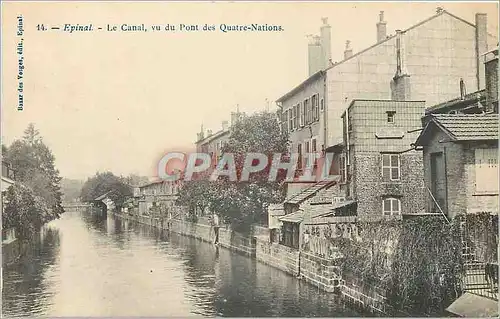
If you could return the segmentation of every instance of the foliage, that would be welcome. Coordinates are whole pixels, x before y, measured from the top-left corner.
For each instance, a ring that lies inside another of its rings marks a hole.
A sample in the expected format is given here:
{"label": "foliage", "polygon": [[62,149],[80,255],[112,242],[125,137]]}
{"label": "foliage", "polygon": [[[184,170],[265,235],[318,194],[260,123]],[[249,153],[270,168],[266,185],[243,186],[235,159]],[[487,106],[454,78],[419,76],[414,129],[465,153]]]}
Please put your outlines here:
{"label": "foliage", "polygon": [[63,178],[61,181],[61,187],[63,195],[63,201],[66,202],[71,202],[79,200],[80,195],[82,187],[83,187],[84,181],[80,180]]}
{"label": "foliage", "polygon": [[340,246],[344,256],[344,260],[342,264],[342,272],[351,274],[361,279],[366,283],[370,284],[373,283],[379,286],[387,287],[390,281],[391,267],[391,256],[395,244],[401,231],[401,225],[400,221],[389,221],[384,220],[380,221],[365,222],[359,221],[357,226],[360,238],[354,241],[346,238],[339,238],[335,240],[340,241]]}
{"label": "foliage", "polygon": [[215,181],[208,181],[208,174],[201,176],[192,181],[185,182],[181,189],[178,203],[188,206],[191,215],[195,214],[197,209],[203,210],[207,208],[214,212],[231,225],[235,231],[246,232],[250,230],[252,224],[258,223],[267,220],[267,206],[271,203],[277,203],[282,201],[284,197],[284,175],[282,170],[276,181],[268,182],[269,164],[265,170],[250,174],[249,181],[240,181],[245,156],[249,153],[259,153],[266,154],[270,163],[273,153],[279,153],[283,155],[287,153],[288,136],[280,132],[279,126],[274,113],[262,112],[243,118],[231,127],[231,134],[227,143],[223,148],[223,154],[231,153],[234,157],[238,181],[230,181],[227,176],[221,176]]}
{"label": "foliage", "polygon": [[23,139],[14,141],[11,145],[4,156],[9,163],[14,167],[15,173],[15,180],[32,189],[35,194],[41,197],[45,200],[47,205],[54,213],[55,219],[64,212],[62,205],[62,194],[60,186],[61,178],[58,171],[55,167],[55,159],[51,151],[43,142],[38,131],[35,128],[33,124],[29,124],[28,128],[25,130]]}
{"label": "foliage", "polygon": [[19,238],[28,239],[32,239],[34,234],[38,232],[43,224],[57,217],[56,213],[49,209],[45,201],[42,197],[38,196],[29,188],[19,183],[16,183],[7,189],[4,199],[5,205],[4,209],[2,212],[2,225],[3,229],[14,228]]}
{"label": "foliage", "polygon": [[362,241],[358,242],[347,240],[342,242],[341,250],[345,256],[342,266],[342,270],[361,278],[365,283],[386,289],[388,301],[394,310],[407,312],[411,314],[438,313],[461,293],[461,280],[463,272],[463,265],[459,224],[456,220],[451,224],[446,223],[441,217],[413,217],[402,221],[380,222],[373,222],[360,224]]}
{"label": "foliage", "polygon": [[438,313],[455,298],[459,297],[461,290],[460,286],[464,269],[459,224],[456,218],[452,224],[445,223],[441,217],[420,217],[404,221],[400,239],[397,247],[393,264],[393,276],[391,286],[391,297],[394,307],[404,309],[413,314],[430,313]]}
{"label": "foliage", "polygon": [[110,172],[106,172],[102,173],[96,173],[96,175],[88,179],[83,185],[80,197],[83,202],[90,202],[94,200],[98,197],[107,193],[110,199],[114,202],[117,209],[120,211],[124,203],[132,194],[132,188],[126,183],[124,178],[116,176]]}
{"label": "foliage", "polygon": [[487,262],[493,262],[498,260],[498,215],[491,215],[488,211],[475,214],[467,214],[464,216],[460,216],[460,219],[465,220],[469,245],[474,249],[474,253],[478,259]]}

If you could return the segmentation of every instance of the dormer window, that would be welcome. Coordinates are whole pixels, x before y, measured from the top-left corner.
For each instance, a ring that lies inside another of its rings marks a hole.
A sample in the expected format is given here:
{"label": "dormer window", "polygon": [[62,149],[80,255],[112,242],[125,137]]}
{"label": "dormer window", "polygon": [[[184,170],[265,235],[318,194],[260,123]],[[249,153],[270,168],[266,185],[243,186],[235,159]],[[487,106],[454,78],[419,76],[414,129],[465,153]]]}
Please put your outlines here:
{"label": "dormer window", "polygon": [[394,111],[387,111],[387,123],[394,123],[395,121],[395,116],[396,112]]}

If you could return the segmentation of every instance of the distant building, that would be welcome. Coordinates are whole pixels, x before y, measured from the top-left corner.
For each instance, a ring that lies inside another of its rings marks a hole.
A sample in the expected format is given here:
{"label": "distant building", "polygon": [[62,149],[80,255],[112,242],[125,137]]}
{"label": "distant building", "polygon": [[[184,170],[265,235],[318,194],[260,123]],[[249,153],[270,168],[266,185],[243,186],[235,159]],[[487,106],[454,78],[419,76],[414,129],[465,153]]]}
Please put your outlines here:
{"label": "distant building", "polygon": [[[15,181],[14,171],[9,163],[5,161],[2,161],[2,173],[1,177],[2,197],[2,212],[5,208],[5,194],[7,190],[10,186],[14,185]],[[2,230],[2,244],[8,244],[16,240],[16,234],[14,228]]]}
{"label": "distant building", "polygon": [[166,217],[169,212],[173,211],[178,194],[180,185],[179,181],[171,182],[173,181],[155,181],[139,187],[136,195],[138,199],[138,211],[139,215],[149,215],[152,208],[158,206],[160,214],[165,214]]}
{"label": "distant building", "polygon": [[412,100],[426,101],[427,105],[433,105],[441,101],[448,100],[456,96],[458,84],[462,77],[465,90],[476,91],[485,89],[482,55],[498,42],[497,37],[487,33],[487,15],[476,13],[475,25],[444,10],[440,9],[435,15],[403,31],[398,30],[395,35],[386,35],[386,23],[382,12],[376,27],[377,41],[373,46],[353,54],[349,42],[340,62],[327,63],[330,59],[330,27],[324,19],[320,37],[313,38],[313,42],[309,44],[309,77],[296,87],[278,99],[279,114],[282,129],[290,133],[291,149],[298,152],[321,151],[343,142],[341,115],[353,100],[386,100],[391,98],[390,82],[398,63],[405,66],[402,72],[411,75],[412,89]]}
{"label": "distant building", "polygon": [[107,192],[107,193],[101,195],[94,199],[94,202],[101,203],[106,207],[107,211],[114,211],[116,207],[115,203],[111,198],[110,196],[111,192]]}
{"label": "distant building", "polygon": [[196,151],[200,153],[210,154],[212,161],[212,165],[215,166],[221,158],[222,154],[222,150],[224,146],[228,141],[230,136],[230,127],[247,115],[246,114],[238,110],[231,113],[231,124],[227,121],[222,121],[222,126],[220,130],[214,133],[210,130],[204,131],[203,127],[198,134],[196,143]]}
{"label": "distant building", "polygon": [[15,180],[14,173],[15,173],[11,166],[11,164],[5,161],[2,161],[2,176],[1,174],[2,182],[2,193],[7,190],[7,188],[15,183],[14,178]]}

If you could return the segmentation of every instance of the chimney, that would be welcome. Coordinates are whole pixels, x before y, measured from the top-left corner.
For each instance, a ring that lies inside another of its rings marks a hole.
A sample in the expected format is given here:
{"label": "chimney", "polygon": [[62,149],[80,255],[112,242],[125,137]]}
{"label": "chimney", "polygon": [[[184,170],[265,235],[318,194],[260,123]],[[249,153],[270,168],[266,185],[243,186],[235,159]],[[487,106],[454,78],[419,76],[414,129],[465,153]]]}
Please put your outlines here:
{"label": "chimney", "polygon": [[386,39],[387,37],[387,22],[384,21],[384,11],[380,11],[379,16],[379,21],[376,25],[377,29],[377,43],[382,41]]}
{"label": "chimney", "polygon": [[241,118],[241,114],[238,110],[237,112],[231,112],[231,126],[235,125]]}
{"label": "chimney", "polygon": [[222,121],[222,129],[223,131],[227,131],[229,127],[229,125],[228,121]]}
{"label": "chimney", "polygon": [[400,30],[396,30],[396,60],[397,58],[396,72],[391,82],[391,99],[398,101],[407,101],[411,99],[410,75],[409,76],[405,66],[404,41],[404,33]]}
{"label": "chimney", "polygon": [[485,76],[486,98],[486,112],[489,113],[493,112],[498,114],[498,48],[485,55]]}
{"label": "chimney", "polygon": [[308,62],[309,76],[310,76],[322,69],[322,52],[320,38],[319,36],[314,36],[310,35],[309,37],[308,54]]}
{"label": "chimney", "polygon": [[466,93],[466,89],[465,84],[463,78],[460,78],[460,84],[459,82],[460,88],[460,96],[461,100],[464,100],[465,98]]}
{"label": "chimney", "polygon": [[350,41],[348,40],[347,39],[345,48],[344,53],[344,59],[346,59],[352,56],[353,54],[353,52],[351,48],[350,47]]}
{"label": "chimney", "polygon": [[201,126],[200,132],[198,134],[198,141],[202,140],[204,137],[204,132],[203,123]]}
{"label": "chimney", "polygon": [[487,15],[483,13],[476,13],[475,18],[476,29],[475,31],[476,53],[477,67],[476,71],[477,89],[480,90],[485,88],[485,83],[484,79],[485,75],[482,55],[488,51],[487,36]]}
{"label": "chimney", "polygon": [[212,134],[212,130],[208,129],[210,130],[207,130],[207,137],[211,136]]}
{"label": "chimney", "polygon": [[328,18],[324,17],[322,19],[323,24],[320,29],[320,36],[322,56],[322,68],[320,69],[325,69],[329,67],[330,63],[329,62],[331,58],[331,27],[328,23]]}

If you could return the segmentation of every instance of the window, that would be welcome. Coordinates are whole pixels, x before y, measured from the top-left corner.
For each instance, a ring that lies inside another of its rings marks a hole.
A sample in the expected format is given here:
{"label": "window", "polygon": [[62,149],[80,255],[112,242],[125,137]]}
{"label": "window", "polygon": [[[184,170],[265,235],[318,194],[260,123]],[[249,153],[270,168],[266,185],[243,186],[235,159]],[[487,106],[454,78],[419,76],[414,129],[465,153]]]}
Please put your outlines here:
{"label": "window", "polygon": [[293,129],[293,107],[287,111],[289,120],[289,128],[288,126],[289,131],[292,131]]}
{"label": "window", "polygon": [[311,121],[313,122],[318,120],[319,119],[318,100],[319,95],[318,94],[314,94],[311,99],[312,107],[312,117]]}
{"label": "window", "polygon": [[475,173],[476,193],[498,193],[498,177],[497,179],[499,173],[498,168],[498,148],[492,149],[479,149],[479,148],[475,150]]}
{"label": "window", "polygon": [[386,180],[391,180],[391,181],[400,179],[400,159],[399,154],[382,154],[382,171],[383,179]]}
{"label": "window", "polygon": [[394,111],[388,111],[386,112],[387,114],[387,123],[394,123],[395,119],[394,120],[396,112]]}
{"label": "window", "polygon": [[304,114],[304,124],[309,124],[310,122],[310,103],[309,99],[305,99],[303,104]]}
{"label": "window", "polygon": [[324,101],[325,100],[321,99],[320,106],[320,111],[324,111]]}
{"label": "window", "polygon": [[302,146],[299,142],[297,149],[298,155],[298,161],[297,168],[301,169],[302,167]]}
{"label": "window", "polygon": [[397,215],[401,214],[401,204],[399,199],[395,198],[385,198],[382,203],[383,207],[383,214],[386,215]]}
{"label": "window", "polygon": [[281,128],[283,133],[289,132],[288,131],[288,116],[287,111],[283,111],[283,113],[281,115]]}
{"label": "window", "polygon": [[299,112],[301,113],[300,120],[300,127],[303,127],[306,123],[306,115],[307,109],[306,111],[307,105],[307,100],[304,100],[304,101],[300,108],[301,111]]}
{"label": "window", "polygon": [[299,106],[301,105],[296,105],[294,106],[293,117],[293,128],[294,130],[297,129],[298,125]]}
{"label": "window", "polygon": [[[311,139],[311,152],[316,154],[317,150],[316,138],[312,138],[314,139]],[[317,168],[318,165],[316,157],[314,157],[314,161],[313,168]]]}

